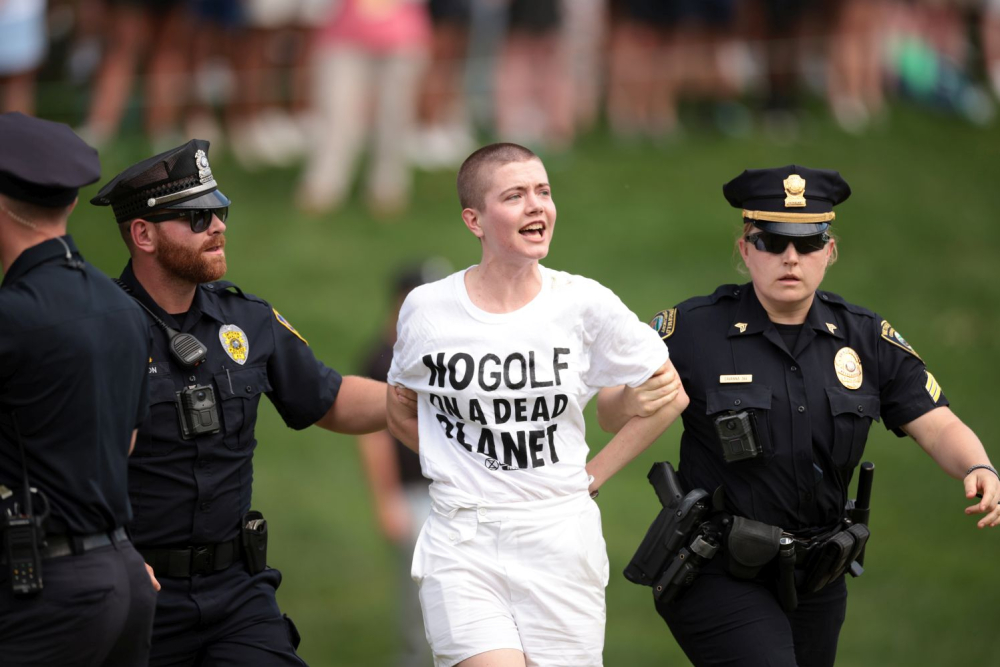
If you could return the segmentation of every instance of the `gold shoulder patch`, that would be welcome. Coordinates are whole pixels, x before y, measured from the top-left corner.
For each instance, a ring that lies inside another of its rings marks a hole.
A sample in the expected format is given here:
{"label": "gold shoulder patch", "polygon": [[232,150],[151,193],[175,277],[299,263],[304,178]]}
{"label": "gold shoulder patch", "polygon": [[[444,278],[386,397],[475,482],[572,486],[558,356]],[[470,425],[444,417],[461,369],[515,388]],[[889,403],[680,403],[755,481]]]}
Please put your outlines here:
{"label": "gold shoulder patch", "polygon": [[272,309],[277,320],[286,328],[308,346],[308,342],[276,309],[272,308]]}
{"label": "gold shoulder patch", "polygon": [[649,324],[660,336],[664,340],[670,337],[675,331],[677,316],[677,312],[676,307],[672,309],[661,311],[651,320]]}
{"label": "gold shoulder patch", "polygon": [[912,347],[886,320],[882,320],[881,325],[881,337],[888,342],[912,354],[922,361],[921,357]]}

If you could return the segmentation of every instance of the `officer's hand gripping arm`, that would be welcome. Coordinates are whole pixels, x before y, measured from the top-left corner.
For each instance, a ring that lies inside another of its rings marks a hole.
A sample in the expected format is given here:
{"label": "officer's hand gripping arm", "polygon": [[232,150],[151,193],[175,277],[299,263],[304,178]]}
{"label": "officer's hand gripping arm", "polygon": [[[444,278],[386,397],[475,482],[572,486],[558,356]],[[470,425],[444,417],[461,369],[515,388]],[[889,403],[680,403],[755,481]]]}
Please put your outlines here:
{"label": "officer's hand gripping arm", "polygon": [[587,473],[595,478],[590,488],[591,492],[598,489],[611,477],[642,452],[672,424],[688,405],[689,399],[681,386],[676,397],[649,417],[632,417],[619,432],[586,466]]}
{"label": "officer's hand gripping arm", "polygon": [[647,381],[638,387],[633,388],[626,385],[602,388],[598,395],[597,410],[599,426],[607,432],[618,433],[632,417],[649,417],[678,397],[682,390],[681,382],[671,362],[667,360]]}

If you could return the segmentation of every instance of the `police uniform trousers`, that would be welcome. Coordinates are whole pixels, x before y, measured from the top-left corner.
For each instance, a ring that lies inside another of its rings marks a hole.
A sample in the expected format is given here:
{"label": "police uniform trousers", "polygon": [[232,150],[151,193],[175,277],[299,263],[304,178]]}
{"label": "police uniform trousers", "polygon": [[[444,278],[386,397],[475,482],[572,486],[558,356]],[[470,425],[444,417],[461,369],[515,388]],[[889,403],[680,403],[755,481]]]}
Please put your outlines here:
{"label": "police uniform trousers", "polygon": [[737,579],[724,572],[723,558],[716,558],[705,566],[693,584],[668,605],[657,604],[657,609],[690,661],[697,667],[720,665],[751,667],[827,667],[834,665],[839,634],[845,618],[847,602],[847,589],[843,575],[815,594],[799,593],[797,610],[787,614],[780,606],[776,593],[776,578],[772,576],[748,580]]}
{"label": "police uniform trousers", "polygon": [[31,597],[15,597],[12,592],[5,562],[0,579],[0,663],[5,667],[133,667],[147,664],[150,648],[150,635],[156,602],[156,594],[142,559],[129,541],[123,541],[75,555],[42,560],[43,591]]}
{"label": "police uniform trousers", "polygon": [[306,664],[295,652],[299,636],[290,619],[282,615],[277,603],[275,594],[282,577],[278,570],[269,568],[255,575],[250,574],[240,559],[224,570],[206,575],[194,575],[189,578],[157,577],[161,585],[153,631],[150,667],[203,667],[290,666],[301,667]]}

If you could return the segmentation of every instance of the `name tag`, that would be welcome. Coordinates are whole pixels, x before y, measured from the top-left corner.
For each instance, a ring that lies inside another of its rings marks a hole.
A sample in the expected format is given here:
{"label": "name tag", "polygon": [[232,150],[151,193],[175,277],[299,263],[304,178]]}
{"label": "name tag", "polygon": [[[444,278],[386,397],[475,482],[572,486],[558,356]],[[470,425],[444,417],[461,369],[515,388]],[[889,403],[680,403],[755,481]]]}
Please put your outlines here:
{"label": "name tag", "polygon": [[747,383],[751,383],[753,379],[753,375],[720,375],[719,380],[720,384]]}

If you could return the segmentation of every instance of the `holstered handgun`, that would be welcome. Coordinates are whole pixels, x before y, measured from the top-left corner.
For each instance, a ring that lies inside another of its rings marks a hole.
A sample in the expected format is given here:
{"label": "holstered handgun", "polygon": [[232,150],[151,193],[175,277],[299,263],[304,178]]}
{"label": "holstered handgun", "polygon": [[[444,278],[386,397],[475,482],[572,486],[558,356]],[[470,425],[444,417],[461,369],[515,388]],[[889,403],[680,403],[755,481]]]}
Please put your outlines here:
{"label": "holstered handgun", "polygon": [[711,505],[710,494],[702,489],[696,489],[684,494],[675,470],[669,462],[659,462],[654,464],[647,476],[663,507],[653,522],[624,572],[625,578],[634,583],[653,587],[655,598],[670,601],[682,587],[690,584],[702,563],[714,556],[719,543],[710,536],[697,534]]}

